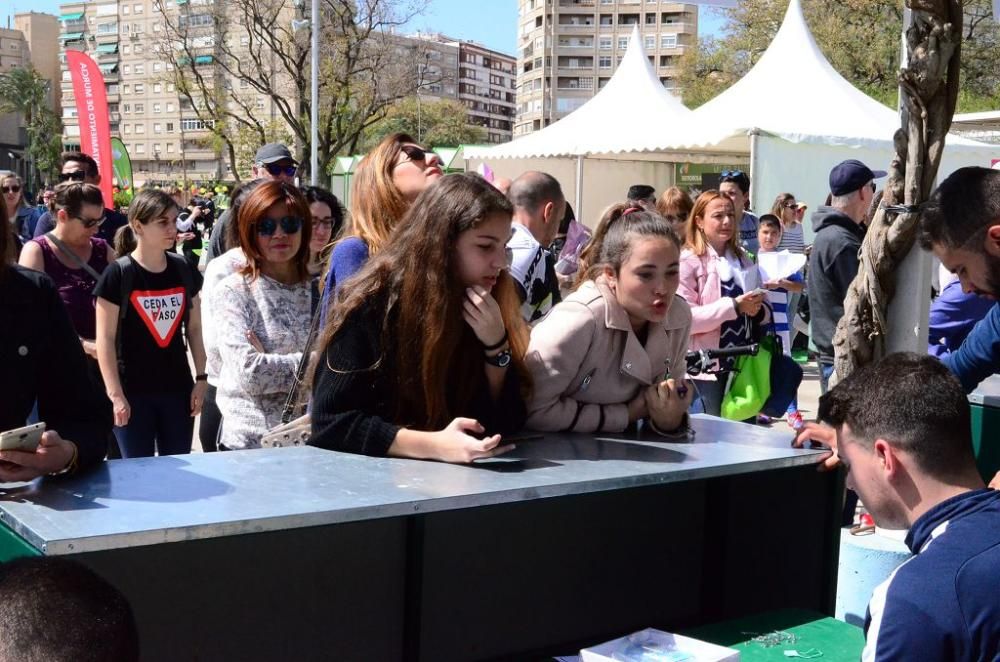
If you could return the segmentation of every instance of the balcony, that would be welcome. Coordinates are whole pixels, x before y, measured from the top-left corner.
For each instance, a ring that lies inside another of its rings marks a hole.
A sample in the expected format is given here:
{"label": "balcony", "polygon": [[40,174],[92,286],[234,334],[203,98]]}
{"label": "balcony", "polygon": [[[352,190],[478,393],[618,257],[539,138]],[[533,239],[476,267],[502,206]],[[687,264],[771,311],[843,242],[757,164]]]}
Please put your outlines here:
{"label": "balcony", "polygon": [[590,7],[595,7],[596,3],[595,0],[560,0],[559,6],[563,8]]}

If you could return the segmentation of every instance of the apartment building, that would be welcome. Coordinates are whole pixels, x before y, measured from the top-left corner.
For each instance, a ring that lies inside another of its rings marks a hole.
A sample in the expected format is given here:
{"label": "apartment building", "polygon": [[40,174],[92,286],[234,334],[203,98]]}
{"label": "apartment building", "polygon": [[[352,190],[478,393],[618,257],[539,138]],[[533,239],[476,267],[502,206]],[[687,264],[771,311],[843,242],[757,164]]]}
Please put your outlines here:
{"label": "apartment building", "polygon": [[[34,12],[14,15],[14,28],[0,28],[0,75],[14,69],[32,66],[45,78],[52,82],[48,101],[51,109],[58,110],[58,73],[57,50],[58,22],[55,16]],[[14,171],[24,176],[28,169],[24,149],[28,140],[24,130],[24,118],[17,114],[5,114],[0,117],[0,169]]]}
{"label": "apartment building", "polygon": [[[216,13],[222,10],[221,0],[89,0],[61,5],[62,33],[59,38],[63,50],[83,50],[96,61],[105,78],[112,136],[120,137],[130,154],[136,183],[210,180],[234,178],[230,164],[217,140],[213,140],[211,121],[201,118],[190,100],[176,89],[176,67],[193,65],[211,92],[232,96],[244,94],[249,113],[263,122],[280,116],[270,96],[252,94],[246,81],[229,80],[218,65],[220,43],[224,42],[229,53],[249,45],[246,33],[227,23],[224,36],[217,33]],[[63,57],[62,77],[64,142],[67,149],[78,148],[80,131],[70,76]],[[167,51],[169,38],[175,29],[183,33],[192,58]],[[289,3],[288,22],[294,17],[293,5]]]}
{"label": "apartment building", "polygon": [[460,40],[436,33],[419,33],[399,38],[414,49],[420,98],[425,100],[444,99],[457,100],[468,108],[468,123],[484,128],[490,143],[508,142],[512,137],[516,84],[516,62],[514,57],[485,47],[474,42]]}
{"label": "apartment building", "polygon": [[545,127],[584,104],[609,80],[624,55],[634,28],[639,27],[645,51],[665,88],[680,93],[674,81],[679,58],[688,50],[697,46],[698,22],[698,6],[659,0],[519,0],[519,48],[517,64],[517,104],[514,136],[524,135]]}

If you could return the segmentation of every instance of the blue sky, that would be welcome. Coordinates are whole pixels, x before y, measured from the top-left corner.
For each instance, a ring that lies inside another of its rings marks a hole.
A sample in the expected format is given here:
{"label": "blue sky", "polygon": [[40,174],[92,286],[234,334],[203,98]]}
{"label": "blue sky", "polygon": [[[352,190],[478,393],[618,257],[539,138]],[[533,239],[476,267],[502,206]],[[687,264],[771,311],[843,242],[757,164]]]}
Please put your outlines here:
{"label": "blue sky", "polygon": [[[517,0],[430,0],[428,11],[413,21],[409,27],[412,31],[421,30],[440,32],[459,39],[469,39],[482,43],[490,48],[511,54],[516,53],[517,17]],[[60,0],[0,0],[0,13],[6,26],[6,19],[15,13],[32,10],[59,15]],[[701,7],[701,34],[715,33],[722,22],[717,10]]]}

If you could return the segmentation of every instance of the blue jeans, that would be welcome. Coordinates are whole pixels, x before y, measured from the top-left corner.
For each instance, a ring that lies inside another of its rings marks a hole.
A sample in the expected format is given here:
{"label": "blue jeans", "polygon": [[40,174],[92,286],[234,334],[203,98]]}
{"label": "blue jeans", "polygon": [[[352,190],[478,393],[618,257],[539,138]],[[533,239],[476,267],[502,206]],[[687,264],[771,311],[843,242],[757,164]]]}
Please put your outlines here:
{"label": "blue jeans", "polygon": [[819,363],[820,375],[820,383],[821,395],[826,394],[829,389],[829,380],[835,370],[833,364]]}
{"label": "blue jeans", "polygon": [[695,385],[697,390],[688,411],[693,414],[698,413],[703,413],[719,417],[721,413],[721,407],[729,374],[717,374],[718,380],[711,380],[695,379],[691,380]]}
{"label": "blue jeans", "polygon": [[190,393],[163,393],[159,394],[125,394],[132,411],[127,425],[113,428],[123,458],[151,457],[156,454],[163,455],[187,454],[191,452],[194,419],[190,414]]}

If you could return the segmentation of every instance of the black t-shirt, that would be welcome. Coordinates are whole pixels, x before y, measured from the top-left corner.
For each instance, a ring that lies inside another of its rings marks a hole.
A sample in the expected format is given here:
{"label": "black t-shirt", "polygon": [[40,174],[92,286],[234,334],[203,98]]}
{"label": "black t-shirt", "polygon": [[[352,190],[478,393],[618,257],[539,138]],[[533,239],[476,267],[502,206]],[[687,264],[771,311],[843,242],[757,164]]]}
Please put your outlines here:
{"label": "black t-shirt", "polygon": [[[130,257],[126,268],[131,269],[132,279],[131,292],[125,297],[126,313],[119,330],[121,354],[119,361],[124,365],[122,379],[125,393],[170,393],[190,390],[193,384],[183,337],[184,313],[191,308],[191,301],[200,291],[202,280],[200,273],[192,272],[193,292],[185,292],[184,281],[179,270],[188,266],[168,256],[167,267],[162,273],[154,273],[146,270]],[[97,296],[117,305],[122,306],[122,267],[116,262],[111,263],[102,275],[96,289]]]}

